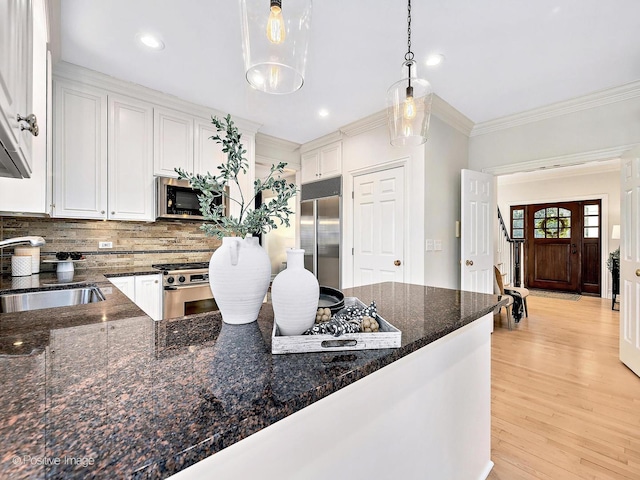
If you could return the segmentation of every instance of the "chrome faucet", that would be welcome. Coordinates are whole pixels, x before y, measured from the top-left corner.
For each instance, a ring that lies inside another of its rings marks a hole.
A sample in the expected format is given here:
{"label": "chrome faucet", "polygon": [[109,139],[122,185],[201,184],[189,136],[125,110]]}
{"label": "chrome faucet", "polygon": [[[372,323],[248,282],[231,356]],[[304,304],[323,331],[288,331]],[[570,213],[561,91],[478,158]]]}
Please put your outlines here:
{"label": "chrome faucet", "polygon": [[42,246],[46,243],[44,238],[37,236],[27,236],[25,237],[17,237],[4,240],[0,242],[0,248],[11,245],[26,243],[30,243],[31,246]]}

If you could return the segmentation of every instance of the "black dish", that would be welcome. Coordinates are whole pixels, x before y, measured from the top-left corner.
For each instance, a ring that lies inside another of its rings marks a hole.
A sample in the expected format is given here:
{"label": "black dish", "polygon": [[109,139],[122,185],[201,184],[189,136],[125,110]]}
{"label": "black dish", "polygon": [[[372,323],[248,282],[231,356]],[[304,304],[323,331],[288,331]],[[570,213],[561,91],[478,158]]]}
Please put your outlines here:
{"label": "black dish", "polygon": [[324,286],[320,286],[320,291],[318,307],[321,308],[329,308],[332,314],[333,314],[344,308],[344,294],[340,291],[331,287]]}
{"label": "black dish", "polygon": [[57,252],[55,255],[57,260],[65,260],[69,258],[69,253],[65,252]]}

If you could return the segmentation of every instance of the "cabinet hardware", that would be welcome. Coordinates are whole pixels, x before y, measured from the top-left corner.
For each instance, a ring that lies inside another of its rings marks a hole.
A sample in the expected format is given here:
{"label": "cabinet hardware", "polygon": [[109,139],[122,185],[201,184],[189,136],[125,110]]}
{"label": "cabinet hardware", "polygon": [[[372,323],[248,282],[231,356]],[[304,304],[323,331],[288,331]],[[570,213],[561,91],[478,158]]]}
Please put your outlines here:
{"label": "cabinet hardware", "polygon": [[105,214],[105,211],[103,210],[102,209],[101,214]]}
{"label": "cabinet hardware", "polygon": [[115,211],[112,211],[111,214],[114,215],[115,213]]}
{"label": "cabinet hardware", "polygon": [[395,266],[399,266],[401,265],[401,261],[399,260],[395,260],[394,263]]}
{"label": "cabinet hardware", "polygon": [[640,269],[638,269],[635,271],[635,275],[638,277],[640,277]]}
{"label": "cabinet hardware", "polygon": [[27,130],[32,133],[33,136],[38,136],[39,132],[39,128],[37,124],[37,117],[33,113],[24,117],[18,113],[17,118],[18,122],[26,122],[28,126],[23,125],[25,124],[20,124],[20,128],[23,132],[23,130]]}

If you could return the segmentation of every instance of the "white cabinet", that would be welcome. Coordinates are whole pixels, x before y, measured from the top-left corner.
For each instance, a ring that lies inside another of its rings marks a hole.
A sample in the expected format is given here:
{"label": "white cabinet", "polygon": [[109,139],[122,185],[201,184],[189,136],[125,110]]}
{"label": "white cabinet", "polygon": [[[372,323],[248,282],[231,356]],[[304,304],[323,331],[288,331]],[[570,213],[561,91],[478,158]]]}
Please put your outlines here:
{"label": "white cabinet", "polygon": [[162,274],[154,274],[152,275],[147,275],[135,276],[135,303],[154,320],[161,320],[163,311],[162,298],[163,293],[162,286]]}
{"label": "white cabinet", "polygon": [[[19,121],[20,117],[27,117],[32,114],[33,76],[32,68],[33,50],[33,19],[32,0],[2,0],[0,4],[0,176],[13,177],[30,177],[32,169],[32,132],[21,128],[29,126],[26,121]],[[37,123],[37,117],[29,117],[31,124]]]}
{"label": "white cabinet", "polygon": [[54,152],[53,157],[54,193],[54,202],[53,215],[57,217],[97,219],[105,219],[107,210],[107,96],[105,91],[84,85],[56,80],[54,88]]}
{"label": "white cabinet", "polygon": [[54,204],[53,213],[54,217],[150,221],[154,220],[153,163],[153,110],[151,105],[126,97],[108,94],[104,90],[73,82],[58,80],[55,85],[54,160],[53,170],[54,180]]}
{"label": "white cabinet", "polygon": [[145,275],[109,278],[110,282],[119,289],[141,309],[154,320],[161,320],[163,315],[163,308],[162,301],[163,297],[162,282],[162,274],[153,274],[149,275]]}
{"label": "white cabinet", "polygon": [[133,99],[108,94],[108,110],[109,114],[108,133],[108,218],[118,220],[154,220],[153,138],[153,109],[151,105]]}
{"label": "white cabinet", "polygon": [[218,174],[217,166],[226,161],[226,155],[222,151],[222,146],[210,138],[218,133],[211,121],[176,111],[162,108],[154,108],[154,115],[155,120],[154,131],[155,152],[154,157],[154,174],[163,176],[178,177],[174,169],[179,167],[190,173],[196,173],[205,174],[209,172],[214,175]]}
{"label": "white cabinet", "polygon": [[193,171],[194,117],[178,111],[157,107],[154,110],[154,175],[176,177],[178,176],[174,169],[179,166],[189,172]]}
{"label": "white cabinet", "polygon": [[341,175],[342,171],[342,142],[336,142],[320,148],[308,151],[301,156],[301,182],[306,183]]}
{"label": "white cabinet", "polygon": [[128,276],[124,277],[112,277],[108,280],[115,286],[131,300],[135,303],[135,283],[134,276]]}
{"label": "white cabinet", "polygon": [[[30,178],[8,178],[0,177],[0,214],[22,213],[33,214],[51,214],[52,193],[51,177],[51,155],[50,151],[51,137],[49,116],[51,111],[51,77],[49,55],[47,48],[47,25],[46,14],[43,0],[34,0],[33,7],[33,53],[32,72],[33,76],[32,95],[32,110],[38,119],[39,135],[31,138],[32,144],[32,170]],[[7,59],[0,53],[0,63]],[[3,2],[0,10],[9,4]],[[6,32],[0,31],[0,37]]]}
{"label": "white cabinet", "polygon": [[220,173],[217,167],[226,161],[226,155],[222,150],[222,146],[210,138],[218,134],[214,125],[209,121],[197,118],[194,124],[195,128],[194,145],[194,158],[193,173],[199,173],[204,175],[208,172],[215,176]]}

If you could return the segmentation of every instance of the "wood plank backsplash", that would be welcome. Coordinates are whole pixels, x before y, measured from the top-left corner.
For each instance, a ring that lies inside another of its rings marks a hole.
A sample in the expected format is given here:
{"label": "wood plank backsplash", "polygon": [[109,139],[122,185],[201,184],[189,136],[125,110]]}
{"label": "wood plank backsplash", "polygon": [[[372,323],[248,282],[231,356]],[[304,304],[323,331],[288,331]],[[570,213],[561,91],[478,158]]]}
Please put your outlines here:
{"label": "wood plank backsplash", "polygon": [[[155,263],[194,262],[209,261],[212,252],[221,244],[219,240],[205,235],[199,228],[201,224],[197,222],[164,221],[154,222],[104,221],[0,216],[0,239],[5,239],[31,235],[42,236],[46,241],[46,245],[41,248],[41,259],[55,259],[55,252],[79,252],[86,256],[87,262],[82,264],[82,268],[129,267],[145,267]],[[1,249],[0,264],[2,273],[10,272],[12,246]],[[99,241],[113,241],[113,249],[98,249]],[[41,271],[54,270],[53,265],[41,265]]]}

